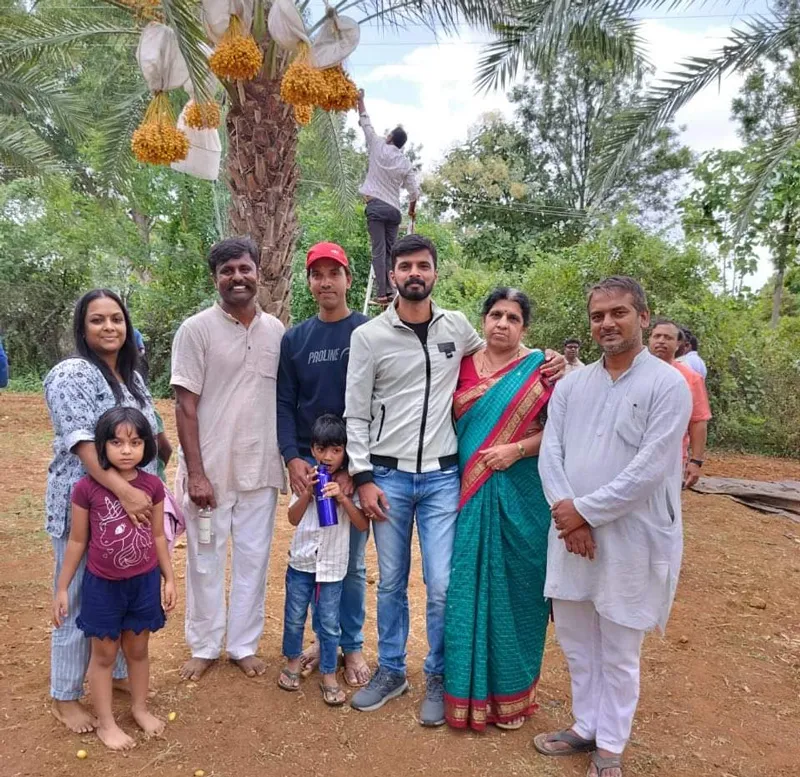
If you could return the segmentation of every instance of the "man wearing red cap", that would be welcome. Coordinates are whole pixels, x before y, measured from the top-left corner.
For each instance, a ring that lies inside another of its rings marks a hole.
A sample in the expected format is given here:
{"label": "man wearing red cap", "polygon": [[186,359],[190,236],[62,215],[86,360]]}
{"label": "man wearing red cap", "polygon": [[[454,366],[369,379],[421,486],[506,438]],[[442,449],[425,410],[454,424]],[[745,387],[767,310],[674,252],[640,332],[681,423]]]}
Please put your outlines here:
{"label": "man wearing red cap", "polygon": [[[306,268],[309,288],[320,309],[317,315],[289,329],[281,341],[277,395],[277,418],[279,447],[288,469],[292,490],[298,496],[303,493],[313,472],[310,445],[311,426],[318,417],[329,412],[342,417],[344,412],[346,378],[352,331],[368,320],[366,316],[348,309],[346,295],[352,282],[348,259],[343,249],[335,243],[324,242],[312,246],[307,255]],[[365,548],[368,534],[351,527],[349,564],[342,591],[340,617],[342,633],[340,644],[345,656],[345,679],[350,686],[361,686],[369,680],[370,672],[362,654],[366,583]],[[318,660],[318,651],[316,644],[306,651],[304,663],[307,669],[313,669]]]}

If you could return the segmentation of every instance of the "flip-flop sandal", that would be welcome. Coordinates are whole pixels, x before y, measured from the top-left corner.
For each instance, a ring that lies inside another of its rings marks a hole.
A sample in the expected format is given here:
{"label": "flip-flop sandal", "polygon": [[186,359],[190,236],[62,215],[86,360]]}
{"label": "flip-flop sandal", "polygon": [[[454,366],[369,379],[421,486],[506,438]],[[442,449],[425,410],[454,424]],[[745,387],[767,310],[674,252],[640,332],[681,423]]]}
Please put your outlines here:
{"label": "flip-flop sandal", "polygon": [[[597,777],[603,777],[603,772],[615,769],[622,771],[622,763],[621,756],[602,757],[595,752],[591,752],[590,759],[596,769],[597,773]],[[589,772],[587,772],[587,777],[588,777]]]}
{"label": "flip-flop sandal", "polygon": [[[281,670],[277,683],[280,688],[289,692],[297,692],[300,686],[299,682],[300,678],[300,673],[291,671],[285,668]],[[297,685],[292,685],[293,681],[297,681]],[[284,676],[289,682],[283,681]]]}
{"label": "flip-flop sandal", "polygon": [[324,703],[329,706],[334,707],[338,707],[343,706],[346,701],[346,695],[338,685],[332,686],[326,685],[322,682],[319,683]]}
{"label": "flip-flop sandal", "polygon": [[525,722],[525,718],[520,718],[519,720],[515,720],[506,722],[496,722],[495,725],[498,729],[512,731],[519,730],[523,726]]}
{"label": "flip-flop sandal", "polygon": [[365,663],[364,665],[367,675],[363,681],[358,681],[357,670],[348,666],[344,662],[344,679],[347,686],[351,688],[362,688],[369,684],[371,673],[367,664]]}
{"label": "flip-flop sandal", "polygon": [[[596,744],[595,740],[586,740],[576,734],[570,729],[560,731],[540,734],[534,737],[533,742],[534,748],[542,755],[555,757],[570,756],[577,754],[594,752],[596,749]],[[562,742],[568,745],[568,748],[553,750],[546,747],[547,743],[553,743],[556,742]]]}

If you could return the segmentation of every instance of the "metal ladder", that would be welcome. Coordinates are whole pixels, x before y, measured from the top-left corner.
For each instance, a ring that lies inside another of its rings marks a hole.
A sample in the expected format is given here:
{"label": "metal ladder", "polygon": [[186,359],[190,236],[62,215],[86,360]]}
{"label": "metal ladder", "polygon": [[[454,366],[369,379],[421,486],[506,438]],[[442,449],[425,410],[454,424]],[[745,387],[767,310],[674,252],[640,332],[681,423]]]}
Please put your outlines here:
{"label": "metal ladder", "polygon": [[[375,278],[374,268],[370,259],[370,268],[367,287],[362,312],[364,316],[368,315],[371,306],[375,307],[377,305],[371,301],[372,292]],[[408,228],[406,234],[413,234],[415,230],[415,219],[411,218],[409,221]]]}

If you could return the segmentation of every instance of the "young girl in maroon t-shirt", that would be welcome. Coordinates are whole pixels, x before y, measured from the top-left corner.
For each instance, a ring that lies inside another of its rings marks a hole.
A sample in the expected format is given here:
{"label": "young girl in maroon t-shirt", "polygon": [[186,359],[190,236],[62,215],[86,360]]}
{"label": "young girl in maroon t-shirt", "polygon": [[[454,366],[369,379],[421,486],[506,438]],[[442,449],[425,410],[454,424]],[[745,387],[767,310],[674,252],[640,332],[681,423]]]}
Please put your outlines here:
{"label": "young girl in maroon t-shirt", "polygon": [[87,674],[97,719],[97,734],[104,744],[115,751],[134,747],[135,741],[118,727],[112,712],[112,670],[120,646],[127,661],[134,719],[147,735],[160,735],[166,724],[146,709],[149,680],[148,642],[150,633],[163,627],[166,619],[161,602],[161,576],[164,580],[164,608],[169,612],[176,604],[176,591],[164,529],[163,509],[164,489],[161,479],[137,469],[151,461],[156,455],[156,442],[147,419],[136,408],[116,407],[101,415],[95,430],[95,444],[99,461],[104,469],[114,468],[129,482],[149,495],[154,505],[150,525],[133,523],[113,493],[87,475],[77,482],[72,492],[72,515],[68,545],[53,604],[54,623],[58,628],[67,614],[68,602],[67,590],[88,548],[81,595],[81,611],[76,624],[91,641],[91,656]]}

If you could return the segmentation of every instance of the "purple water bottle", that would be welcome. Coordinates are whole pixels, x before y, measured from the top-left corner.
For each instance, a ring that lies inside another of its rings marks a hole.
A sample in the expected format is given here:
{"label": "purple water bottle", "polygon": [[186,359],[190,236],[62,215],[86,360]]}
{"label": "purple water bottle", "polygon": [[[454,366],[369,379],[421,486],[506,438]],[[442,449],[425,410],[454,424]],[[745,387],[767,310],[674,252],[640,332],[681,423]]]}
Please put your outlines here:
{"label": "purple water bottle", "polygon": [[326,465],[320,464],[317,468],[317,482],[315,485],[315,497],[320,528],[338,525],[337,508],[335,499],[331,497],[324,497],[322,494],[325,485],[331,482],[332,478]]}

